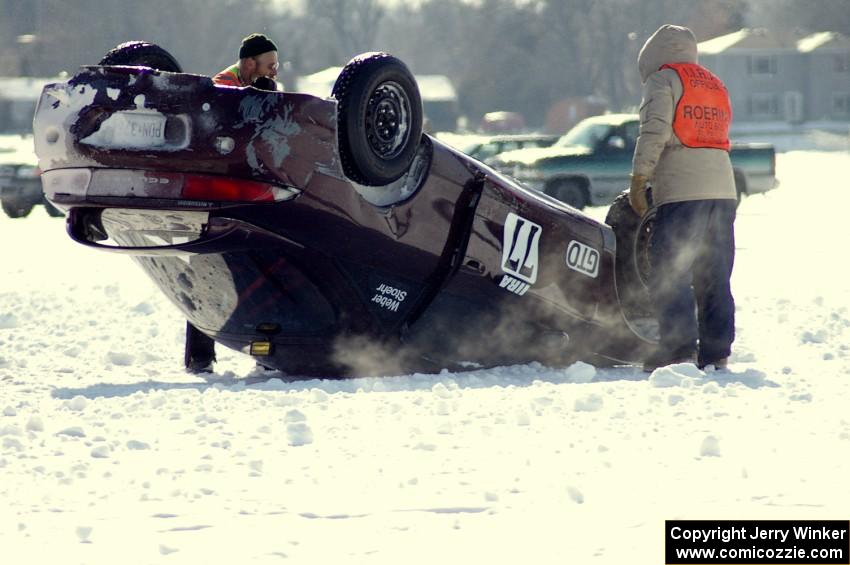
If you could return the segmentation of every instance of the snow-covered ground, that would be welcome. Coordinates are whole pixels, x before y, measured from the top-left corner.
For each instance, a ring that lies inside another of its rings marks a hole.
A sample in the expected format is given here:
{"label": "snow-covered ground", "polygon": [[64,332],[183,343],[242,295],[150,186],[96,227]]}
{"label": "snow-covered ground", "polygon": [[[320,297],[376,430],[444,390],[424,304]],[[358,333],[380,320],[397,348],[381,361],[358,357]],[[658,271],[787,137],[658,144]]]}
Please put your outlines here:
{"label": "snow-covered ground", "polygon": [[0,554],[4,563],[582,563],[663,563],[664,519],[840,519],[850,509],[850,286],[846,264],[849,153],[793,152],[778,156],[779,190],[743,201],[737,223],[738,250],[734,281],[738,312],[738,337],[729,373],[705,373],[682,365],[647,376],[635,368],[513,366],[481,371],[355,380],[253,383],[253,361],[220,348],[219,372],[205,381],[181,372],[183,319],[129,259],[76,246],[64,234],[62,219],[51,219],[39,208],[26,220],[0,219]]}

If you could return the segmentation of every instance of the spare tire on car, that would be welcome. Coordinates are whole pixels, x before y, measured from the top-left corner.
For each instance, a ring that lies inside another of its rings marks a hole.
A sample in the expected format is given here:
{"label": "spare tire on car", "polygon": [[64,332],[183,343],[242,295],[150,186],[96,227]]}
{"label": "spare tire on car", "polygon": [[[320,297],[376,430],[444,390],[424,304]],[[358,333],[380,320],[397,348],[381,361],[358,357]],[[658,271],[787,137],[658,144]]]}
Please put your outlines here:
{"label": "spare tire on car", "polygon": [[619,194],[610,207],[604,222],[613,228],[617,245],[616,253],[615,276],[618,295],[623,311],[629,319],[649,318],[654,317],[648,287],[648,281],[650,268],[649,251],[655,215],[655,209],[650,210],[642,219],[632,208],[628,199],[628,192]]}
{"label": "spare tire on car", "polygon": [[143,66],[162,71],[171,72],[183,72],[181,67],[175,58],[163,48],[155,44],[144,41],[130,41],[121,44],[112,49],[97,63],[102,66]]}
{"label": "spare tire on car", "polygon": [[400,178],[409,168],[417,152],[422,134],[423,114],[419,90],[414,76],[402,61],[386,53],[366,53],[353,58],[343,69],[333,87],[332,95],[338,102],[338,139],[343,171],[350,180],[361,184],[376,186],[388,184]]}

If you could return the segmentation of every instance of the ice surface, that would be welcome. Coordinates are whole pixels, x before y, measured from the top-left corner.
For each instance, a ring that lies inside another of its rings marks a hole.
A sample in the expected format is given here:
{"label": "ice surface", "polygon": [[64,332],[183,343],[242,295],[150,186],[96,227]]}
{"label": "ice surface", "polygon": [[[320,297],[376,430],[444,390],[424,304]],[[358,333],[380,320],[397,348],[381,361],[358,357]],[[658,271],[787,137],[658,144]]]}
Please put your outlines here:
{"label": "ice surface", "polygon": [[[598,368],[581,362],[564,368],[530,365],[376,379],[254,382],[254,362],[220,347],[217,372],[205,380],[181,371],[184,320],[131,260],[75,246],[65,235],[63,221],[35,213],[26,219],[0,221],[0,238],[28,245],[4,245],[0,274],[0,537],[4,563],[460,563],[659,563],[665,519],[683,517],[783,519],[835,518],[850,509],[850,490],[841,487],[850,473],[850,344],[850,286],[843,266],[850,155],[838,152],[796,152],[778,155],[779,190],[744,200],[738,212],[734,286],[737,308],[737,340],[728,371],[700,371],[688,365],[666,367],[648,376],[637,367]],[[604,218],[603,208],[588,211]]]}

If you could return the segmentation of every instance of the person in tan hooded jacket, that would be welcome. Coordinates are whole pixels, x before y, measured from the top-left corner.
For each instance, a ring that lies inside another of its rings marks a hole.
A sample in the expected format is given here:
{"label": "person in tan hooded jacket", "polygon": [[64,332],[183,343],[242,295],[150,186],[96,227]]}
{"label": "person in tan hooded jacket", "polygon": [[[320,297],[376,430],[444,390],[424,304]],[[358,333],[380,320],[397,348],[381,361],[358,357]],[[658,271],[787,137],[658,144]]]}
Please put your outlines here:
{"label": "person in tan hooded jacket", "polygon": [[737,199],[729,153],[728,131],[732,115],[728,94],[720,80],[697,62],[697,44],[694,34],[686,27],[663,25],[647,40],[637,58],[643,86],[643,97],[640,109],[640,132],[634,152],[629,200],[635,212],[643,217],[650,208],[646,184],[651,184],[651,198],[656,214],[650,253],[650,292],[659,322],[660,348],[643,364],[646,371],[675,362],[696,361],[700,367],[725,368],[734,338],[734,304],[729,283],[734,259],[734,222]]}

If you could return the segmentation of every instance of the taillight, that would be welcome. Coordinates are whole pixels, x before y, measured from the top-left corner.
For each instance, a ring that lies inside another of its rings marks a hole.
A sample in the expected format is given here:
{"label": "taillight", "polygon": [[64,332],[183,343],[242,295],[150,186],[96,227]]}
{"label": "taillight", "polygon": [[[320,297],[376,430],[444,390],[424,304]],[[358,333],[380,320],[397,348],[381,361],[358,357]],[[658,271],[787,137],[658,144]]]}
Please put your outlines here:
{"label": "taillight", "polygon": [[276,202],[274,186],[266,183],[222,177],[195,175],[186,174],[184,180],[181,195],[184,199],[196,200],[242,202]]}
{"label": "taillight", "polygon": [[273,203],[292,199],[301,192],[296,189],[256,181],[209,175],[190,174],[123,169],[59,169],[48,171],[41,176],[45,194],[52,200],[55,196],[141,198],[181,201],[180,206],[202,204],[206,202],[255,203]]}

